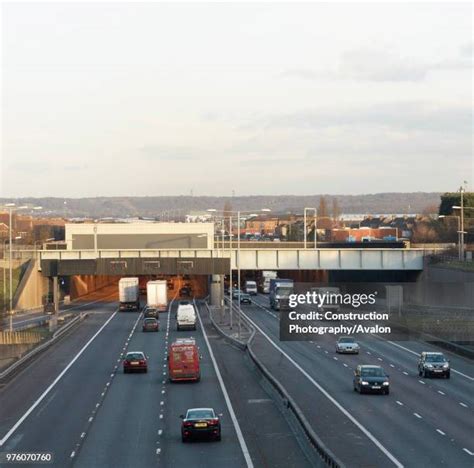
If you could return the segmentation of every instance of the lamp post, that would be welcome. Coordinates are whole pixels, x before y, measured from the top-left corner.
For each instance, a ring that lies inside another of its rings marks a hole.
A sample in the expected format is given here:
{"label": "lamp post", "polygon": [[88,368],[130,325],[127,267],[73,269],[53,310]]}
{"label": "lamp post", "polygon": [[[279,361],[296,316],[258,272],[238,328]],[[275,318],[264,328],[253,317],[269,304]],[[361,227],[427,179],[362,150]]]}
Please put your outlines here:
{"label": "lamp post", "polygon": [[316,250],[317,246],[317,209],[315,208],[308,207],[304,208],[304,249],[308,248],[307,247],[307,211],[314,211],[314,247]]}
{"label": "lamp post", "polygon": [[[226,211],[229,213],[237,213],[237,254],[236,258],[237,270],[238,298],[238,334],[239,340],[241,337],[241,284],[240,251],[241,229],[240,222],[241,224],[241,213],[249,213],[253,214],[255,210],[251,211],[243,211],[239,210],[237,211]],[[231,242],[232,234],[232,217],[233,216],[229,215],[230,223],[230,243],[229,241],[231,255],[230,260],[230,285],[229,289],[230,301],[230,311],[231,329],[232,327],[232,240]],[[259,210],[262,212],[271,212],[271,209],[263,208]],[[207,211],[214,212],[218,210],[212,209],[208,209]]]}

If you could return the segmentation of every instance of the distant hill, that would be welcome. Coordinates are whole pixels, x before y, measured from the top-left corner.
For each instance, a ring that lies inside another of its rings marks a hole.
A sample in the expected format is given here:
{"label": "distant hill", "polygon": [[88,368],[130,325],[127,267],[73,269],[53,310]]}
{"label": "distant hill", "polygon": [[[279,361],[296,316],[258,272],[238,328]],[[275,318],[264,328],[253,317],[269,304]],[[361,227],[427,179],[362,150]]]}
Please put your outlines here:
{"label": "distant hill", "polygon": [[42,214],[48,216],[83,217],[101,218],[108,217],[155,217],[165,210],[181,210],[181,214],[193,211],[203,211],[210,208],[214,208],[221,211],[226,203],[230,204],[232,210],[258,210],[262,208],[270,208],[274,214],[293,213],[301,213],[304,207],[318,207],[321,196],[326,199],[329,212],[331,211],[332,200],[336,198],[341,213],[352,213],[365,214],[384,213],[388,214],[421,213],[427,209],[439,206],[441,193],[434,192],[428,193],[417,192],[413,193],[386,193],[355,195],[320,195],[300,196],[291,195],[283,196],[245,196],[225,197],[191,196],[127,197],[62,198],[40,198],[0,199],[0,204],[14,202],[19,205],[28,204],[39,205],[43,207]]}

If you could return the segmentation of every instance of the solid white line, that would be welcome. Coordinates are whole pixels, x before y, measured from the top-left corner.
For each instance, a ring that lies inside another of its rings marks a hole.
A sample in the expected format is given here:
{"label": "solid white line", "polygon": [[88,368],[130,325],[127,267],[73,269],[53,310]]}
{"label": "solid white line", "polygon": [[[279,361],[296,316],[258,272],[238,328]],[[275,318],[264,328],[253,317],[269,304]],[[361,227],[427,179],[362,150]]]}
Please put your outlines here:
{"label": "solid white line", "polygon": [[[386,342],[391,344],[412,354],[418,356],[420,356],[420,354],[401,345],[399,345],[399,344],[389,340],[386,340]],[[474,378],[452,368],[451,367],[451,371],[468,379],[472,381],[474,381]]]}
{"label": "solid white line", "polygon": [[463,448],[463,452],[464,451],[470,455],[470,456],[474,456],[474,452],[472,452],[466,448]]}
{"label": "solid white line", "polygon": [[350,413],[322,387],[293,359],[268,336],[260,327],[243,312],[242,313],[252,325],[253,324],[274,348],[275,348],[293,364],[316,388],[325,396],[354,424],[390,459],[397,467],[402,468],[403,464],[383,446],[379,440],[367,429]]}
{"label": "solid white line", "polygon": [[0,441],[0,447],[4,445],[8,440],[11,436],[24,421],[41,402],[55,386],[77,360],[95,339],[115,316],[117,313],[117,309],[109,318],[76,355],[64,369],[41,395],[33,404],[13,426],[7,433]]}
{"label": "solid white line", "polygon": [[234,411],[218,366],[211,347],[204,327],[200,316],[199,309],[194,300],[195,307],[200,324],[201,329],[216,373],[226,404],[236,431],[237,436],[248,468],[253,468],[253,463],[248,449],[239,424]]}
{"label": "solid white line", "polygon": [[446,435],[442,430],[438,429],[435,430],[440,434],[444,436],[445,435]]}

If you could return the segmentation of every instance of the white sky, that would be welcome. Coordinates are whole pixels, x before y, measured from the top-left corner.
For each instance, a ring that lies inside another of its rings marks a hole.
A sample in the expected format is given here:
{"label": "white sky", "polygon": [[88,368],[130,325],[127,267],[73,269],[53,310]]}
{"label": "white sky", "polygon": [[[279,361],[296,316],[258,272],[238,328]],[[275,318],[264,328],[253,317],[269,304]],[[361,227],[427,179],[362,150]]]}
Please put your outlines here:
{"label": "white sky", "polygon": [[472,124],[472,4],[355,4],[247,4],[11,3],[2,5],[2,56],[3,126],[0,196],[180,195],[194,191],[194,195],[269,194],[365,193],[399,191],[453,191],[465,180],[473,183]]}

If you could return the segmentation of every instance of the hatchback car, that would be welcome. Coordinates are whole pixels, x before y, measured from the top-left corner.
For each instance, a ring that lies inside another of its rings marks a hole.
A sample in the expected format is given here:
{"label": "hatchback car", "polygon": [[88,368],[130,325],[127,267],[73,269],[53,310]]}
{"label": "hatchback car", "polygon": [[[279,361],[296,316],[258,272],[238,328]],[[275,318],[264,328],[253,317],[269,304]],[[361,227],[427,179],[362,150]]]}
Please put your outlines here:
{"label": "hatchback car", "polygon": [[127,373],[137,371],[141,371],[146,373],[148,369],[147,362],[147,358],[145,354],[141,351],[132,351],[127,353],[124,359],[123,364],[123,369],[124,373]]}
{"label": "hatchback car", "polygon": [[336,353],[346,353],[359,354],[360,347],[353,337],[343,336],[344,337],[340,337],[336,343]]}
{"label": "hatchback car", "polygon": [[159,313],[157,309],[152,307],[149,307],[147,306],[144,311],[144,317],[147,318],[157,318],[159,317]]}
{"label": "hatchback car", "polygon": [[155,318],[148,317],[150,318],[144,318],[142,328],[143,332],[151,331],[156,332],[160,331],[159,330],[159,321]]}
{"label": "hatchback car", "polygon": [[181,415],[182,423],[181,428],[182,442],[186,442],[193,438],[210,438],[219,441],[221,440],[221,428],[219,416],[214,411],[212,408],[193,408],[187,410],[186,415]]}
{"label": "hatchback car", "polygon": [[381,366],[371,365],[358,365],[354,373],[353,386],[354,391],[358,391],[360,393],[380,393],[388,395],[390,391],[389,377]]}
{"label": "hatchback car", "polygon": [[240,296],[240,303],[252,304],[251,303],[251,299],[249,294],[245,293],[241,293]]}
{"label": "hatchback car", "polygon": [[418,372],[419,376],[427,377],[434,376],[441,376],[450,379],[450,365],[449,360],[445,357],[443,353],[439,352],[422,352],[419,359],[418,364]]}

